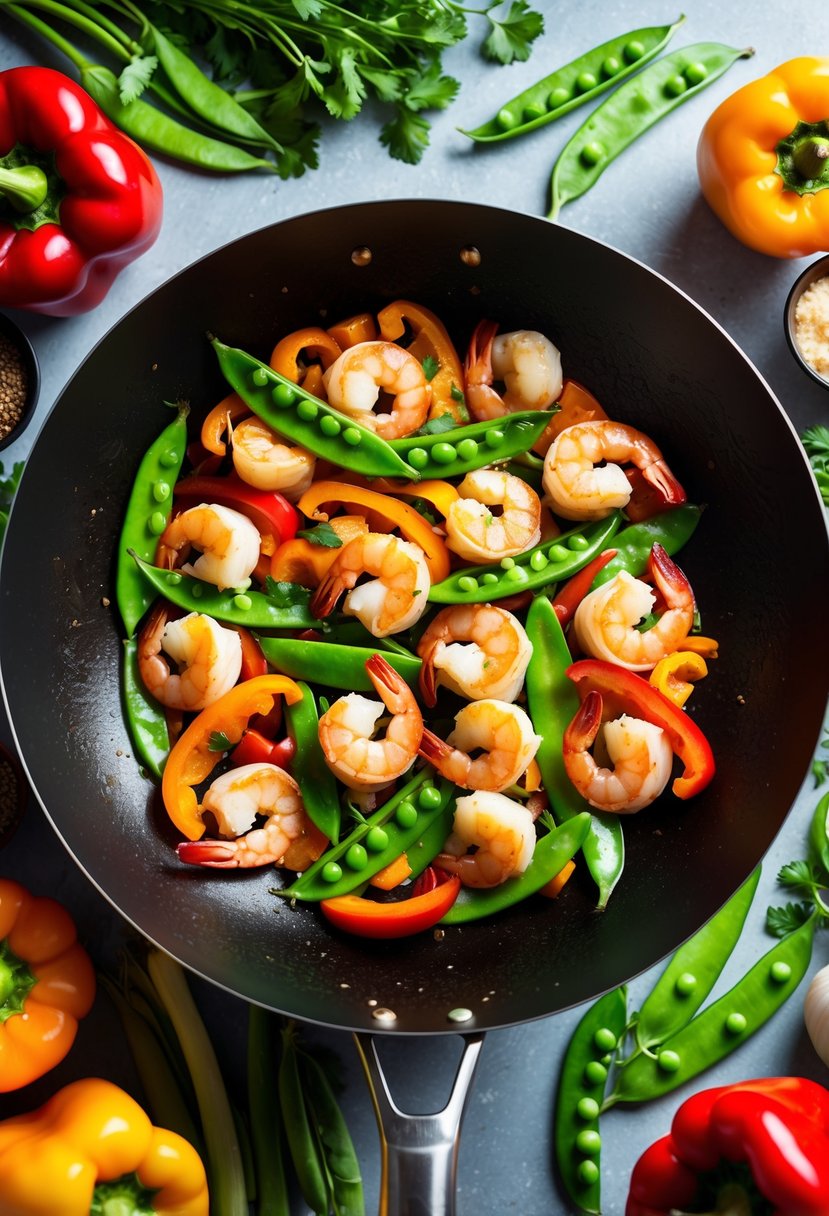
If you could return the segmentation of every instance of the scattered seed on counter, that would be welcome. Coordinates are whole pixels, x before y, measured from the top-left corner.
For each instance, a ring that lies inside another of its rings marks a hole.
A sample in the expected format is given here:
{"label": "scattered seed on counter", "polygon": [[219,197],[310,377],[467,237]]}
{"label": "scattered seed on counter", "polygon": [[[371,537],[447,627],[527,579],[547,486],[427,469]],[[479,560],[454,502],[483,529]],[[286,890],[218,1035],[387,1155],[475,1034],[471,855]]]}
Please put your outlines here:
{"label": "scattered seed on counter", "polygon": [[28,377],[19,348],[5,335],[0,333],[0,441],[10,434],[21,420],[26,402],[28,387]]}

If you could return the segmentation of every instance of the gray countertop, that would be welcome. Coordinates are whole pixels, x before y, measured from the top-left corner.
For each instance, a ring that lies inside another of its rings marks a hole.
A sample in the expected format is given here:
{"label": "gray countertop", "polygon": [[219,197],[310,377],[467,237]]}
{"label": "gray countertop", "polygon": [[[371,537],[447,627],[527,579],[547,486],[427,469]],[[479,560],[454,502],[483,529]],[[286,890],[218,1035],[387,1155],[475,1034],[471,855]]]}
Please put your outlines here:
{"label": "gray countertop", "polygon": [[[545,212],[550,169],[559,149],[585,117],[580,110],[522,140],[477,155],[454,127],[482,122],[511,96],[547,72],[618,32],[675,18],[677,12],[628,0],[566,0],[556,5],[540,2],[548,27],[527,63],[491,68],[477,58],[474,38],[445,56],[445,67],[463,82],[459,97],[449,110],[435,117],[429,149],[419,167],[392,161],[375,139],[381,123],[368,114],[352,125],[328,123],[322,137],[321,168],[289,183],[263,177],[219,178],[189,172],[156,159],[166,194],[162,234],[152,250],[122,273],[103,304],[85,316],[64,320],[19,316],[40,357],[44,382],[34,425],[1,456],[6,466],[25,457],[62,386],[100,337],[132,306],[179,269],[238,235],[302,212],[330,205],[389,197],[439,197],[491,203],[534,215]],[[805,376],[786,347],[782,325],[783,306],[792,281],[809,261],[780,261],[755,254],[736,242],[714,217],[698,191],[694,153],[702,124],[723,97],[787,59],[829,48],[829,6],[810,0],[790,17],[769,0],[727,5],[711,0],[688,0],[686,23],[673,45],[710,40],[757,48],[753,59],[739,62],[722,78],[659,125],[615,163],[591,192],[565,209],[560,221],[642,260],[681,287],[726,328],[768,381],[798,430],[829,418],[829,393]],[[466,1118],[459,1165],[458,1210],[462,1216],[486,1212],[514,1212],[529,1216],[569,1210],[556,1185],[551,1160],[553,1098],[561,1055],[583,1009],[575,1009],[544,1020],[488,1034]],[[603,1121],[605,1212],[622,1214],[632,1165],[645,1146],[667,1131],[674,1110],[692,1089],[761,1075],[798,1074],[828,1083],[829,1075],[811,1048],[801,1020],[804,985],[766,1027],[699,1082],[633,1112],[612,1111]],[[118,937],[117,917],[71,862],[34,803],[19,833],[0,855],[0,872],[58,896],[85,921],[95,920],[103,937]],[[386,1042],[382,1049],[393,1089],[407,1110],[435,1109],[448,1094],[460,1041],[448,1038]],[[764,863],[760,889],[743,936],[722,979],[727,988],[771,943],[763,931],[763,913],[768,903],[782,902],[774,880],[780,864],[803,855],[808,822],[818,797],[810,775]],[[92,1072],[131,1082],[117,1026],[107,1008],[95,1008],[66,1063],[27,1092],[0,1099],[0,1113],[33,1107],[62,1082]],[[376,1210],[380,1157],[372,1110],[348,1035],[314,1032],[340,1052],[346,1065],[347,1088],[342,1102],[365,1170],[368,1211]],[[229,1071],[242,1069],[238,1032],[244,1010],[242,1002],[195,982]],[[0,39],[0,69],[35,61],[36,46],[6,19]],[[630,985],[634,1004],[659,974],[659,966]],[[827,939],[817,940],[809,975],[829,961]]]}

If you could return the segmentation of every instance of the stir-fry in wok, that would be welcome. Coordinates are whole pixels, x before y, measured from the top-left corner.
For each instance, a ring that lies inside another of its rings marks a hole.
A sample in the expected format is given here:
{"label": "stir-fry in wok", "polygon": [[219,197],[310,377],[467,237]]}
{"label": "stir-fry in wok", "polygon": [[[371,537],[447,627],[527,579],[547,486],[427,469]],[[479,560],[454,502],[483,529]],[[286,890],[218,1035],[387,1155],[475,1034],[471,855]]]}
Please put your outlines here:
{"label": "stir-fry in wok", "polygon": [[580,849],[604,905],[622,870],[621,816],[651,805],[668,786],[683,800],[705,788],[715,772],[710,746],[683,706],[717,646],[700,634],[692,584],[672,558],[692,534],[700,516],[651,438],[607,413],[585,388],[563,377],[560,353],[546,335],[529,331],[499,334],[497,324],[483,320],[472,334],[463,365],[441,320],[418,304],[397,300],[381,311],[291,333],[277,342],[269,364],[213,341],[230,393],[205,417],[197,440],[188,435],[185,406],[143,458],[130,500],[118,555],[117,599],[126,628],[125,705],[138,757],[161,782],[165,809],[185,839],[177,848],[182,863],[222,868],[276,865],[286,874],[281,894],[317,904],[336,926],[371,936],[393,936],[488,915],[536,892],[558,894]]}

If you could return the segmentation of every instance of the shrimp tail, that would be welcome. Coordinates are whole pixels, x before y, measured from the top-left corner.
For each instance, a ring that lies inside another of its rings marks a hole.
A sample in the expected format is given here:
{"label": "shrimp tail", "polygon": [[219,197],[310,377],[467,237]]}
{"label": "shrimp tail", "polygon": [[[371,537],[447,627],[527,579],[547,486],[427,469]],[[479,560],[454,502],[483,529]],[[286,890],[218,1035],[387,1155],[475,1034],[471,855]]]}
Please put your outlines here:
{"label": "shrimp tail", "polygon": [[424,728],[418,751],[421,757],[425,759],[440,771],[442,766],[455,754],[455,750],[452,746],[429,730]]}
{"label": "shrimp tail", "polygon": [[419,675],[419,687],[422,699],[428,708],[432,708],[436,705],[437,697],[437,680],[434,662],[434,658],[438,643],[434,642],[422,656],[422,663]]}
{"label": "shrimp tail", "polygon": [[324,619],[332,613],[338,601],[346,589],[346,584],[342,577],[336,573],[329,572],[320,583],[311,599],[309,607],[313,616],[318,619]]}
{"label": "shrimp tail", "polygon": [[643,476],[660,494],[667,506],[679,506],[686,502],[687,496],[684,489],[664,460],[660,458],[647,465],[642,471]]}
{"label": "shrimp tail", "polygon": [[230,843],[212,840],[200,840],[180,842],[177,846],[177,854],[180,860],[186,863],[216,868],[234,868],[240,865],[236,852]]}
{"label": "shrimp tail", "polygon": [[395,707],[389,703],[383,695],[394,697],[399,695],[403,686],[407,687],[399,674],[381,654],[375,652],[365,663],[366,670],[377,692],[383,699],[386,706],[394,711]]}
{"label": "shrimp tail", "polygon": [[591,689],[563,734],[563,750],[565,757],[569,754],[587,751],[595,741],[602,723],[603,700],[599,692]]}
{"label": "shrimp tail", "polygon": [[476,327],[471,336],[464,364],[464,373],[467,380],[471,378],[478,384],[491,384],[493,378],[491,361],[492,343],[498,329],[498,323],[483,318]]}
{"label": "shrimp tail", "polygon": [[668,606],[693,599],[693,594],[688,578],[680,568],[675,564],[661,545],[655,541],[648,559],[648,572]]}

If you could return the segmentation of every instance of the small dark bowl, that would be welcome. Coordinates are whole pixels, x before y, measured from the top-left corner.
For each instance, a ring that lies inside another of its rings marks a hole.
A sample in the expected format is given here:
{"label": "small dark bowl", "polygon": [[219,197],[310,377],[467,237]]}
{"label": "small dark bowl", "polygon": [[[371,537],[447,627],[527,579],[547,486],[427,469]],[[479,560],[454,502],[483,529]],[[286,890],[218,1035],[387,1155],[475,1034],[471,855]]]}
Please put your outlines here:
{"label": "small dark bowl", "polygon": [[11,838],[22,820],[27,804],[29,787],[24,771],[16,753],[0,741],[0,765],[10,768],[17,786],[16,795],[8,806],[0,805],[0,848],[4,847]]}
{"label": "small dark bowl", "polygon": [[784,310],[784,327],[787,340],[794,357],[809,376],[825,388],[829,389],[829,375],[825,376],[820,374],[806,361],[796,341],[795,312],[797,304],[804,291],[819,279],[829,275],[829,253],[811,264],[796,279],[789,293]]}
{"label": "small dark bowl", "polygon": [[21,417],[11,431],[0,437],[0,452],[21,436],[33,416],[40,389],[40,372],[38,360],[31,342],[20,327],[6,314],[0,313],[0,334],[6,337],[18,349],[27,377],[27,389],[26,398]]}

